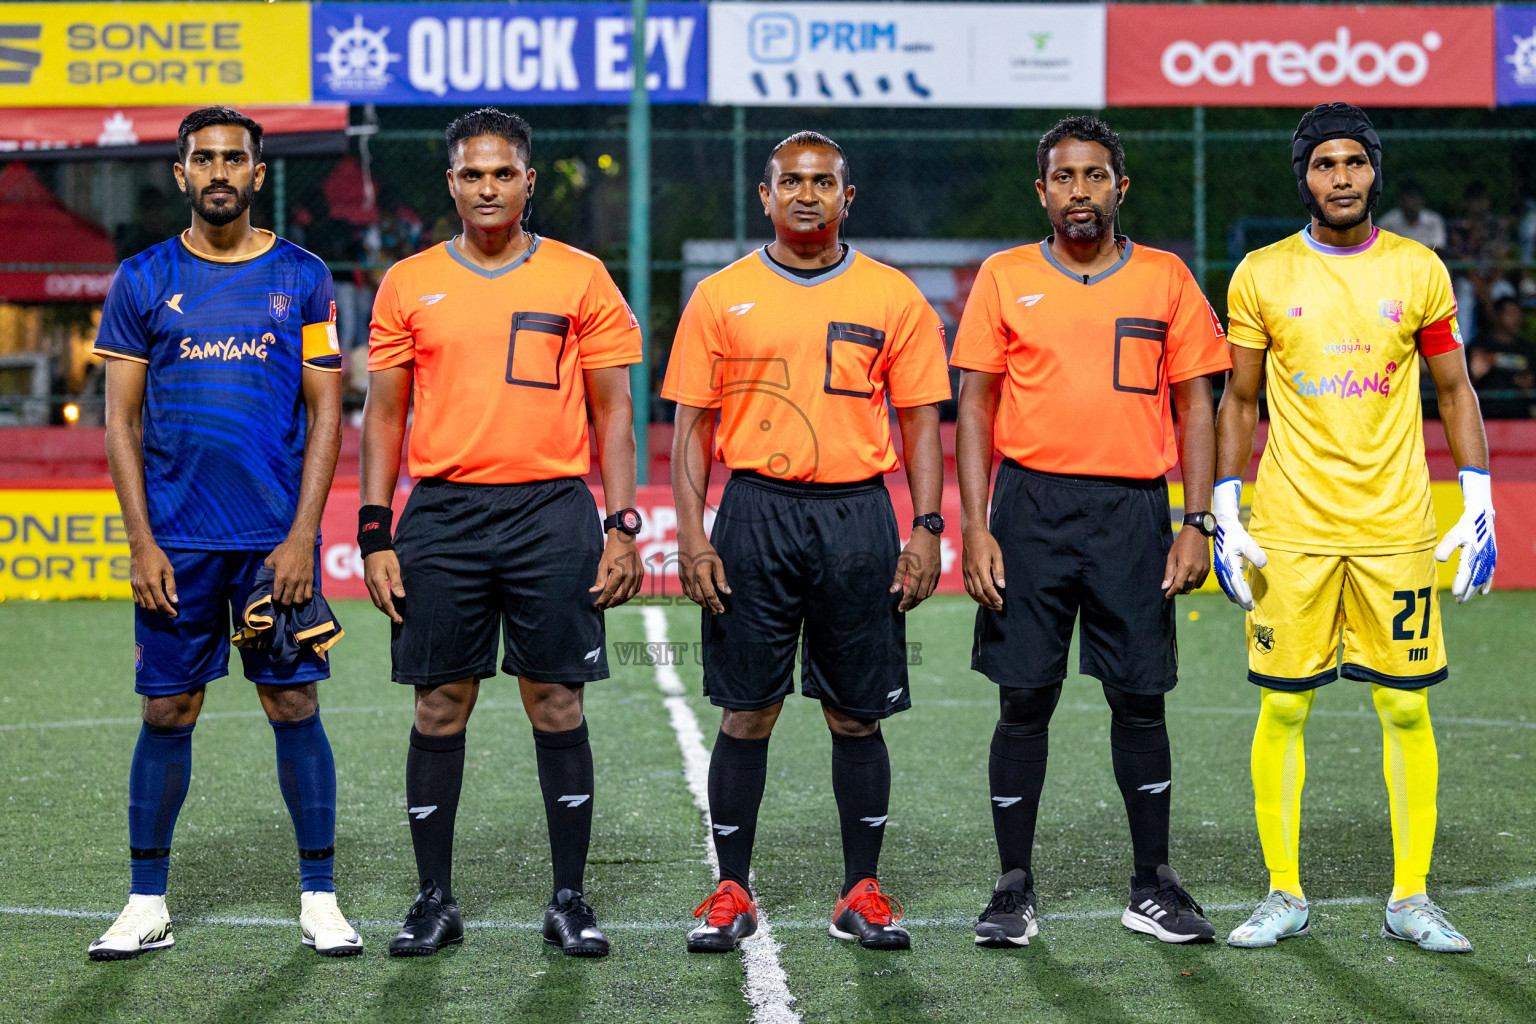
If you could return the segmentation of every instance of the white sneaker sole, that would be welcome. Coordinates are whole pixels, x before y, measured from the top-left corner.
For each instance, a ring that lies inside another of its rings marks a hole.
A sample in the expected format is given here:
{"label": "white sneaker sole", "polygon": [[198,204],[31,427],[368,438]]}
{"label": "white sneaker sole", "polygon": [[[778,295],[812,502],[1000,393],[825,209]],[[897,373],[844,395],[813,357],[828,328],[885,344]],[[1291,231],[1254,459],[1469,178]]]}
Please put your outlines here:
{"label": "white sneaker sole", "polygon": [[164,938],[143,944],[136,949],[125,950],[93,945],[88,948],[88,955],[91,959],[99,961],[125,960],[134,958],[146,951],[171,947],[175,941],[173,935],[167,934]]}
{"label": "white sneaker sole", "polygon": [[1238,940],[1229,935],[1226,944],[1235,948],[1269,948],[1288,938],[1305,936],[1309,935],[1309,925],[1296,931],[1284,933],[1269,941],[1260,941],[1252,939],[1246,940]]}
{"label": "white sneaker sole", "polygon": [[1181,935],[1167,930],[1155,922],[1131,911],[1128,907],[1123,913],[1121,919],[1122,925],[1131,930],[1141,933],[1151,935],[1166,943],[1180,944],[1200,941],[1202,937],[1198,935]]}
{"label": "white sneaker sole", "polygon": [[302,944],[315,949],[318,955],[333,957],[343,957],[361,954],[363,948],[360,936],[355,935],[349,940],[344,940],[336,944],[322,948],[318,946],[314,938],[305,934],[302,939]]}
{"label": "white sneaker sole", "polygon": [[997,948],[999,939],[1015,947],[1024,947],[1029,945],[1029,940],[1038,935],[1040,930],[1037,921],[1032,919],[1029,923],[1023,936],[1016,938],[1008,935],[990,936],[983,936],[978,933],[975,937],[975,944],[979,946]]}

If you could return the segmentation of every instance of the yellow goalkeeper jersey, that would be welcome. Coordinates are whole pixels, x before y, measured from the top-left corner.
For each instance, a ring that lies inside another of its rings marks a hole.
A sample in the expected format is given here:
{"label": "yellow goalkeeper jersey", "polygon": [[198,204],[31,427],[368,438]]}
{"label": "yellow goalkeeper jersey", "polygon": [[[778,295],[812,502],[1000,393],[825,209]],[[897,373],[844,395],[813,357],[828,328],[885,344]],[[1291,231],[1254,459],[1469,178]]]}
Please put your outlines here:
{"label": "yellow goalkeeper jersey", "polygon": [[1321,245],[1306,230],[1248,255],[1234,272],[1229,291],[1230,343],[1264,350],[1270,428],[1257,479],[1249,532],[1261,546],[1317,554],[1383,554],[1418,550],[1434,545],[1436,533],[1423,440],[1419,354],[1433,356],[1461,346],[1451,281],[1438,256],[1415,241],[1376,228],[1367,243],[1345,249]]}

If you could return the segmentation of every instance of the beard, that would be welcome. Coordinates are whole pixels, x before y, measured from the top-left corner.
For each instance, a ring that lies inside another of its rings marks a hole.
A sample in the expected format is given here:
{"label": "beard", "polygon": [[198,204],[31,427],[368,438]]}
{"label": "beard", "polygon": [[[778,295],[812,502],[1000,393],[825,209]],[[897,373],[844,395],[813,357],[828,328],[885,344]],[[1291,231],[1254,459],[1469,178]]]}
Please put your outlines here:
{"label": "beard", "polygon": [[1329,208],[1324,204],[1318,204],[1321,212],[1320,221],[1327,227],[1337,230],[1345,230],[1356,227],[1365,221],[1370,215],[1369,205],[1363,202],[1352,210],[1337,214],[1329,214]]}
{"label": "beard", "polygon": [[190,191],[184,194],[189,206],[199,217],[215,227],[220,227],[230,223],[237,219],[249,209],[252,203],[255,189],[253,180],[243,188],[234,189],[234,203],[220,207],[206,201],[208,188],[194,196]]}
{"label": "beard", "polygon": [[[1051,218],[1053,229],[1056,233],[1076,242],[1089,242],[1098,241],[1113,231],[1113,223],[1118,204],[1106,207],[1091,203],[1084,203],[1071,206],[1052,213]],[[1074,222],[1067,219],[1069,214],[1078,210],[1091,210],[1095,215],[1093,220],[1086,222]]]}

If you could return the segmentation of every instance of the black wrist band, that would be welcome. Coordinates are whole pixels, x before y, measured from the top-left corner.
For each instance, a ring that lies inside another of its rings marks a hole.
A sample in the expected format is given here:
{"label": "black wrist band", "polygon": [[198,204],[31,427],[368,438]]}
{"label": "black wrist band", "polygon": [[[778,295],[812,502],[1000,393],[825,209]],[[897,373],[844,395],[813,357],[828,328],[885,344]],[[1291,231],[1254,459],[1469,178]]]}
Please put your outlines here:
{"label": "black wrist band", "polygon": [[373,505],[363,505],[359,510],[359,522],[357,540],[361,555],[365,558],[372,553],[393,549],[392,530],[393,511],[389,506]]}

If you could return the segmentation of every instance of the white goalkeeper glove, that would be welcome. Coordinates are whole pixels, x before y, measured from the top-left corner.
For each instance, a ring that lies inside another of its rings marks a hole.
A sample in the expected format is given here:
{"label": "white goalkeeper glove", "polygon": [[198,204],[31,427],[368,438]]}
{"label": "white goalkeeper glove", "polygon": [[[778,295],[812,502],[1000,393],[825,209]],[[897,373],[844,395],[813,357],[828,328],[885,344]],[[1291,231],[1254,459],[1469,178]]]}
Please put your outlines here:
{"label": "white goalkeeper glove", "polygon": [[1458,604],[1466,603],[1479,593],[1489,593],[1496,565],[1497,552],[1494,528],[1494,511],[1491,500],[1491,484],[1489,474],[1482,470],[1463,468],[1459,474],[1464,506],[1463,514],[1435,550],[1435,558],[1442,563],[1448,561],[1453,551],[1461,548],[1461,556],[1451,589]]}
{"label": "white goalkeeper glove", "polygon": [[1213,512],[1218,526],[1214,542],[1214,566],[1219,584],[1232,602],[1250,612],[1255,608],[1249,584],[1243,574],[1242,560],[1245,556],[1251,564],[1261,568],[1267,565],[1267,556],[1252,538],[1240,522],[1239,513],[1242,480],[1238,477],[1230,477],[1216,483],[1213,494]]}

